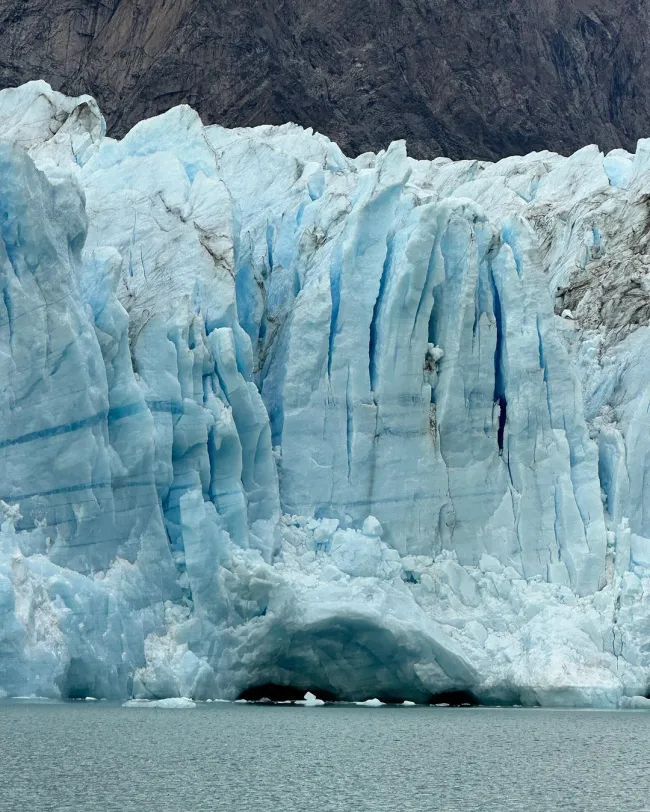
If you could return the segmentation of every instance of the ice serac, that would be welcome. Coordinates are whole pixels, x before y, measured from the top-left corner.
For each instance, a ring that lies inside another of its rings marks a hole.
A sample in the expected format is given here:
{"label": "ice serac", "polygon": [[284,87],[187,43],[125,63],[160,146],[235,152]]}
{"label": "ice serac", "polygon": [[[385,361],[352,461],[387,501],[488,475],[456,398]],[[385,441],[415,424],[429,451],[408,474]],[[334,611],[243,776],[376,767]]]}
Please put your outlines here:
{"label": "ice serac", "polygon": [[639,707],[650,688],[650,496],[647,492],[650,289],[646,222],[650,162],[645,141],[634,155],[586,148],[568,159],[544,152],[496,163],[411,160],[400,141],[382,153],[349,159],[326,138],[292,125],[241,130],[206,127],[188,106],[140,123],[119,142],[106,137],[102,117],[91,97],[65,98],[40,81],[0,93],[0,374],[4,383],[0,404],[0,691],[12,695],[234,698],[247,689],[271,684],[349,700],[425,701],[454,691],[486,702]]}

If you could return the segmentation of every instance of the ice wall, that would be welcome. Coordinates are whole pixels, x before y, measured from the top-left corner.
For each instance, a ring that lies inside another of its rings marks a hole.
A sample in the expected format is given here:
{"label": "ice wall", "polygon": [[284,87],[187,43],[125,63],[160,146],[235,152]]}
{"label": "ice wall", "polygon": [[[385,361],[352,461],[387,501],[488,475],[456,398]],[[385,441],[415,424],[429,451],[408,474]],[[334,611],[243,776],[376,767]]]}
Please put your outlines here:
{"label": "ice wall", "polygon": [[0,493],[6,517],[0,545],[0,688],[9,694],[234,697],[248,686],[270,682],[324,690],[345,698],[400,697],[422,701],[443,691],[469,690],[487,701],[607,705],[649,691],[650,497],[646,495],[648,369],[647,146],[641,141],[636,156],[587,148],[568,159],[545,152],[499,162],[412,161],[400,142],[379,154],[350,159],[324,137],[292,125],[235,130],[204,126],[185,106],[136,126],[121,142],[106,137],[102,117],[91,97],[69,99],[38,81],[0,94],[0,228],[2,232],[0,332]]}

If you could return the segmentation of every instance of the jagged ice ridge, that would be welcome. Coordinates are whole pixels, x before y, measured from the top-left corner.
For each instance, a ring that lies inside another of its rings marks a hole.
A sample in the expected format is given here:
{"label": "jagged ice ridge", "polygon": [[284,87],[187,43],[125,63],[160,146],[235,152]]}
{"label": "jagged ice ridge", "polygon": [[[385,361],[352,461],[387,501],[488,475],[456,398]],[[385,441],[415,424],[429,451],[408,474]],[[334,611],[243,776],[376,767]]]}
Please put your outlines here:
{"label": "jagged ice ridge", "polygon": [[245,689],[268,683],[323,690],[345,699],[389,698],[422,702],[439,692],[470,691],[481,701],[549,705],[642,706],[650,681],[650,141],[640,141],[635,155],[588,147],[567,158],[546,152],[490,162],[412,161],[399,141],[382,153],[349,159],[327,138],[294,125],[232,130],[204,125],[185,105],[138,125],[121,142],[106,137],[103,119],[92,97],[66,98],[41,81],[0,92],[0,496],[4,518],[0,540],[0,695],[235,698]]}

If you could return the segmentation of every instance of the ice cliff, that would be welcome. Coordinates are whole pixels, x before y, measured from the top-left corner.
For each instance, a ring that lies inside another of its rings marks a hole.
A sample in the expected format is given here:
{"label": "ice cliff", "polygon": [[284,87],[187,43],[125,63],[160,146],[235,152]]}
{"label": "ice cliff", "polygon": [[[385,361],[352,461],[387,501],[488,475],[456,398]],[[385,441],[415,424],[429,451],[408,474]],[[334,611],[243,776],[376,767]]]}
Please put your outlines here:
{"label": "ice cliff", "polygon": [[549,152],[486,162],[414,161],[399,141],[384,152],[350,159],[325,137],[293,125],[234,130],[205,126],[188,106],[138,124],[120,141],[109,139],[94,99],[63,97],[41,81],[0,92],[0,458],[0,695],[234,698],[248,688],[268,683],[327,692],[343,699],[379,698],[422,701],[446,692],[467,691],[483,702],[609,706],[634,704],[650,687],[650,141],[640,141],[635,155],[588,147],[567,158]]}

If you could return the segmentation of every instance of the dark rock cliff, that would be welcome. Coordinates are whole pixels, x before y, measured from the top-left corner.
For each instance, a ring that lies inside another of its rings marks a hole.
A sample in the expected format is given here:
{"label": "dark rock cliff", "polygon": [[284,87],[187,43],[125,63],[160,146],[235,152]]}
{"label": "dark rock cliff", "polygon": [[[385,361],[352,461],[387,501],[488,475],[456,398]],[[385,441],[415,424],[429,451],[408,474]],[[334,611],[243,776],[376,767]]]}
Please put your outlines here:
{"label": "dark rock cliff", "polygon": [[9,86],[40,77],[66,93],[90,92],[98,98],[112,134],[120,135],[139,120],[185,101],[199,109],[204,121],[233,126],[292,121],[311,126],[333,138],[350,154],[383,148],[393,139],[407,138],[410,155],[493,158],[545,148],[567,153],[591,141],[605,148],[632,147],[638,137],[650,134],[650,70],[646,52],[650,38],[650,7],[642,0],[425,0],[254,0],[240,3],[229,0],[0,0],[0,85]]}

